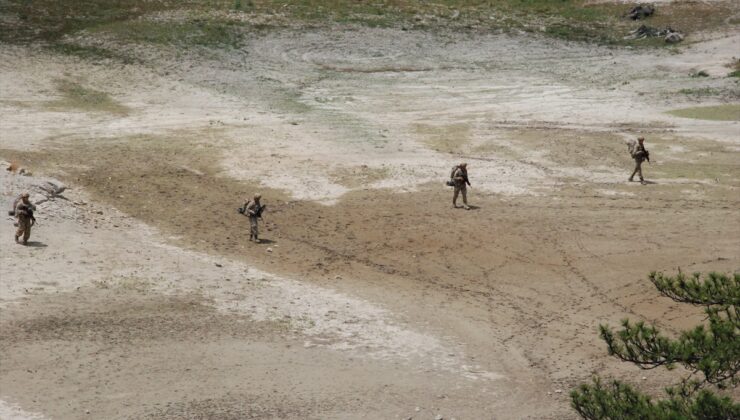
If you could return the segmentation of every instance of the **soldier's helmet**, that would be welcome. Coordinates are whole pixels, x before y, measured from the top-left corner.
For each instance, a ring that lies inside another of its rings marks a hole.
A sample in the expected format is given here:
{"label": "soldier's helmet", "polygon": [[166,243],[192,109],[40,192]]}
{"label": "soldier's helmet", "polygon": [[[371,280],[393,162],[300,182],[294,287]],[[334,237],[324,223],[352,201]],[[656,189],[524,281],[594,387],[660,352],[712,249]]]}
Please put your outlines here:
{"label": "soldier's helmet", "polygon": [[256,194],[252,197],[256,200],[262,199],[261,198],[261,194],[258,193]]}
{"label": "soldier's helmet", "polygon": [[21,194],[21,198],[24,199],[28,199],[30,196],[31,195],[27,192],[25,192]]}
{"label": "soldier's helmet", "polygon": [[644,137],[640,136],[637,140],[641,142],[642,142],[646,139]]}
{"label": "soldier's helmet", "polygon": [[468,163],[464,162],[462,164],[461,162],[459,166],[463,168],[466,168],[467,164]]}

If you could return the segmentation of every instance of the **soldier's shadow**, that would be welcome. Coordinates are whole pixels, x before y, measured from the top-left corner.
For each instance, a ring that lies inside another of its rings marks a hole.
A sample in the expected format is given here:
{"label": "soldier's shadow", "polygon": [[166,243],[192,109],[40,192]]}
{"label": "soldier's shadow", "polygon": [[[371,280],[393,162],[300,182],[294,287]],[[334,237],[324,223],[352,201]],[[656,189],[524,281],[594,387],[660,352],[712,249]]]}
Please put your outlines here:
{"label": "soldier's shadow", "polygon": [[43,248],[48,246],[48,245],[42,242],[38,241],[29,241],[25,246],[36,248]]}
{"label": "soldier's shadow", "polygon": [[266,244],[271,244],[275,243],[275,241],[268,239],[260,239],[259,245]]}

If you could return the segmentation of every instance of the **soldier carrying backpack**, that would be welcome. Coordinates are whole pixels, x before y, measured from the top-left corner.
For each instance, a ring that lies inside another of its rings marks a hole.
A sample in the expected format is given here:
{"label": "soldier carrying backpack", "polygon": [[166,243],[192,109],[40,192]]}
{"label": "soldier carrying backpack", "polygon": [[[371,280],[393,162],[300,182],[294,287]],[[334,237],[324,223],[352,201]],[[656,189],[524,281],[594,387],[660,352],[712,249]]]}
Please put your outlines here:
{"label": "soldier carrying backpack", "polygon": [[15,242],[18,243],[21,236],[23,237],[23,245],[27,245],[31,232],[31,227],[35,224],[36,220],[33,213],[35,209],[34,205],[29,202],[29,193],[23,193],[14,208],[14,215],[17,219],[18,228],[15,234]]}
{"label": "soldier carrying backpack", "polygon": [[250,226],[250,235],[249,240],[258,243],[260,243],[258,228],[258,221],[262,216],[262,214],[266,207],[267,206],[260,203],[261,198],[261,194],[255,194],[251,203],[249,199],[245,200],[243,207],[239,208],[239,213],[243,214],[249,218]]}
{"label": "soldier carrying backpack", "polygon": [[636,141],[633,140],[628,143],[628,149],[631,156],[635,161],[635,168],[632,174],[629,178],[629,181],[632,182],[635,175],[638,174],[641,183],[645,184],[641,168],[642,162],[646,160],[650,163],[650,158],[648,150],[644,146],[644,137],[640,136]]}
{"label": "soldier carrying backpack", "polygon": [[467,200],[467,186],[470,186],[467,170],[467,163],[462,163],[453,167],[450,175],[450,179],[446,184],[454,187],[453,198],[453,207],[458,209],[457,203],[457,199],[460,193],[462,193],[463,203],[466,210],[470,210]]}

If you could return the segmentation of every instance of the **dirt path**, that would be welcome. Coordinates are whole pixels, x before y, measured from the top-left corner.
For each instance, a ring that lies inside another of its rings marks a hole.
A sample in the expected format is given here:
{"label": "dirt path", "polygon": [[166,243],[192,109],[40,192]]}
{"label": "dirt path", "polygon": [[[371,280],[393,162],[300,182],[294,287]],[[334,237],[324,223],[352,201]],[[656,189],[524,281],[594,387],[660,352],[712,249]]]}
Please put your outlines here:
{"label": "dirt path", "polygon": [[[187,71],[177,67],[173,50],[140,48],[142,64],[91,63],[15,47],[0,47],[0,77],[0,116],[3,122],[0,158],[18,161],[36,174],[59,177],[72,187],[66,198],[42,203],[35,247],[2,246],[2,359],[0,409],[26,417],[77,418],[87,412],[97,418],[267,417],[272,418],[519,418],[573,418],[566,392],[595,373],[613,375],[658,391],[673,377],[671,373],[644,374],[608,358],[596,332],[599,323],[615,324],[624,317],[649,320],[672,332],[701,320],[700,314],[658,297],[645,278],[652,270],[731,271],[740,269],[737,122],[678,118],[662,112],[696,103],[679,89],[713,89],[722,93],[699,103],[731,103],[738,87],[725,77],[690,78],[686,71],[696,60],[713,69],[730,59],[724,45],[737,34],[702,45],[720,50],[709,59],[697,45],[678,53],[638,52],[506,36],[473,37],[367,29],[299,34],[289,31],[254,38],[245,50],[186,57]],[[464,159],[471,165],[473,211],[451,210],[449,191],[440,185],[451,165]],[[266,244],[251,247],[245,240],[246,220],[234,211],[243,198],[260,189],[269,207],[262,228]],[[644,166],[649,185],[625,182],[631,165],[623,142],[638,130],[647,136],[654,162]],[[39,180],[2,173],[5,201]],[[13,226],[4,222],[0,234],[8,239]]]}

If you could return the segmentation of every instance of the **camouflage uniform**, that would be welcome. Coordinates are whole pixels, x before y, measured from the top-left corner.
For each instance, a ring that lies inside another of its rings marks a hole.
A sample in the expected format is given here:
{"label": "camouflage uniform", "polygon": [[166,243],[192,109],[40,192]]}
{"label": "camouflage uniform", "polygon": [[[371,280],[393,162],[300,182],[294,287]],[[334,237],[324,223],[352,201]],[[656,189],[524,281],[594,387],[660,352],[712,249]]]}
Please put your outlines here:
{"label": "camouflage uniform", "polygon": [[15,241],[19,243],[19,239],[22,235],[24,246],[28,242],[31,232],[31,228],[34,223],[31,216],[34,206],[26,200],[19,200],[15,207],[15,215],[17,218],[18,228],[15,234]]}
{"label": "camouflage uniform", "polygon": [[453,199],[453,206],[457,208],[457,199],[459,194],[462,193],[462,195],[464,206],[467,210],[469,208],[467,200],[467,190],[466,186],[469,185],[466,167],[466,165],[462,164],[454,167],[451,172],[451,179],[453,183],[454,188]]}
{"label": "camouflage uniform", "polygon": [[636,141],[633,140],[628,146],[631,157],[635,160],[635,168],[633,172],[629,178],[630,183],[636,174],[639,176],[640,182],[644,182],[641,166],[647,157],[647,152],[642,142]]}
{"label": "camouflage uniform", "polygon": [[255,201],[249,202],[249,200],[245,206],[245,214],[248,216],[250,224],[250,241],[254,240],[255,242],[259,242],[258,221],[257,211],[258,211],[260,206],[260,202],[258,198],[256,198]]}

